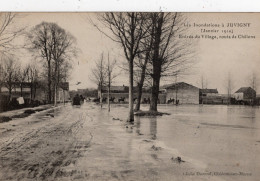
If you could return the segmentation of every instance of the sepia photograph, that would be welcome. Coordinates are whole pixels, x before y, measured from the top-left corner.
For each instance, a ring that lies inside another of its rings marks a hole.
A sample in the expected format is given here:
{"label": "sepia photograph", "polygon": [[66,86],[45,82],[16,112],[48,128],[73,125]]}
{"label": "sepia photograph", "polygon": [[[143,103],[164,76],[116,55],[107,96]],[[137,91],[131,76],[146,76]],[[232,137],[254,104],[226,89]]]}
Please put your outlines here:
{"label": "sepia photograph", "polygon": [[0,180],[41,181],[95,180],[100,181],[106,180],[175,181],[257,181],[260,177],[260,54],[260,13],[182,12],[28,12],[0,12]]}

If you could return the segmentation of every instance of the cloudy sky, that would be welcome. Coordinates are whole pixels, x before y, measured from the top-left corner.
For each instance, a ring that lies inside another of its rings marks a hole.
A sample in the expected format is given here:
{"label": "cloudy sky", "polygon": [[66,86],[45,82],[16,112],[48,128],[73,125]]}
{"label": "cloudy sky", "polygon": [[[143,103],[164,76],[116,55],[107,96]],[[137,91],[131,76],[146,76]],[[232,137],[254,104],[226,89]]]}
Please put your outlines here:
{"label": "cloudy sky", "polygon": [[[198,24],[211,23],[215,24],[238,23],[251,23],[249,28],[233,28],[234,34],[249,35],[255,36],[255,39],[219,39],[215,40],[209,39],[200,39],[196,45],[196,65],[190,70],[190,74],[177,80],[180,81],[185,81],[196,86],[200,87],[201,83],[201,75],[207,80],[207,88],[217,88],[220,93],[226,93],[225,80],[229,71],[234,80],[234,91],[240,87],[245,86],[249,86],[249,77],[254,71],[260,80],[260,73],[259,69],[260,61],[260,13],[187,13],[187,23],[193,24],[194,23]],[[70,81],[70,85],[71,89],[84,88],[95,88],[96,86],[89,78],[91,75],[91,69],[93,68],[95,60],[99,59],[101,53],[104,52],[105,56],[109,52],[111,59],[115,59],[119,62],[126,62],[121,47],[100,33],[89,21],[91,19],[95,22],[96,14],[92,13],[23,13],[16,26],[26,25],[28,31],[34,26],[44,21],[49,22],[54,22],[75,36],[77,40],[77,45],[80,50],[80,53],[74,63],[74,69]],[[115,85],[127,85],[127,75],[123,71],[118,78],[114,82]],[[201,35],[201,28],[197,27],[191,27],[187,33],[189,35]],[[33,59],[28,52],[24,52],[20,58],[21,61],[26,62]],[[173,83],[175,79],[168,79],[169,83]],[[222,35],[224,33],[221,32],[214,35]],[[212,36],[215,33],[205,33]],[[82,84],[75,86],[78,81]],[[224,30],[227,28],[219,28],[218,30]],[[215,29],[209,27],[210,30]],[[258,93],[260,90],[258,85]]]}

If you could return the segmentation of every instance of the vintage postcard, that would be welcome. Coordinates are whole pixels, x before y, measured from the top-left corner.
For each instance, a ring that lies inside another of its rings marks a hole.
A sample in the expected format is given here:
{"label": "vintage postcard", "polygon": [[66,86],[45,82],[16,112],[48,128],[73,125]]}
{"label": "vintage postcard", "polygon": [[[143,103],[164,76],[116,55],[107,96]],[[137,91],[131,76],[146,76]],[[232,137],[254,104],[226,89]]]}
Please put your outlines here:
{"label": "vintage postcard", "polygon": [[195,181],[238,181],[257,181],[260,177],[260,68],[260,13],[198,13],[152,12],[48,13],[18,13],[0,12],[0,176],[0,180],[138,180],[170,181],[174,180]]}

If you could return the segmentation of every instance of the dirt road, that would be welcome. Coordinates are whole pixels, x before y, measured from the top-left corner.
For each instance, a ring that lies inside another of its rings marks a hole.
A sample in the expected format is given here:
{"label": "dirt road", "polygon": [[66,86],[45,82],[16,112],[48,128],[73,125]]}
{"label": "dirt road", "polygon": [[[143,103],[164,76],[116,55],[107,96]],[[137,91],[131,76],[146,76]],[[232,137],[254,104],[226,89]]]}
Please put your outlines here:
{"label": "dirt road", "polygon": [[42,112],[23,119],[12,120],[11,122],[1,124],[1,131],[0,129],[1,138],[0,142],[1,146],[0,180],[35,180],[36,178],[40,180],[54,180],[55,177],[71,176],[76,174],[76,170],[74,170],[63,172],[61,168],[74,164],[80,156],[88,147],[91,142],[92,136],[88,130],[84,130],[84,137],[82,136],[83,126],[91,120],[87,118],[86,113],[79,109],[68,106]]}

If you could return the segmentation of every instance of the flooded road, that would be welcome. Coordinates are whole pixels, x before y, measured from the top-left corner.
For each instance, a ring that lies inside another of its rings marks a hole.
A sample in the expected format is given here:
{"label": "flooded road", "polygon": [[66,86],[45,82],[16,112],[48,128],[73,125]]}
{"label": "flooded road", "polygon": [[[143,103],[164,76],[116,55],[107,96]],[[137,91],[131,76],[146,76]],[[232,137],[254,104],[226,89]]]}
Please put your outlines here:
{"label": "flooded road", "polygon": [[[260,108],[228,106],[174,106],[160,105],[158,110],[172,114],[159,117],[136,117],[133,125],[126,123],[127,113],[127,105],[112,105],[111,112],[107,113],[106,104],[103,109],[92,103],[86,103],[79,107],[65,106],[40,112],[27,117],[0,124],[0,155],[1,159],[0,166],[0,180],[258,180],[259,176],[260,160],[259,154],[260,150]],[[142,110],[149,109],[145,105]]]}

